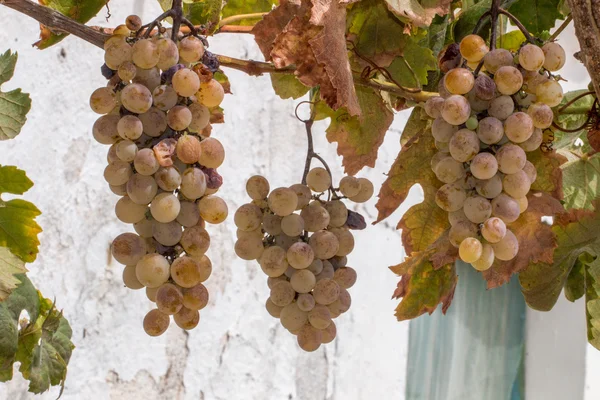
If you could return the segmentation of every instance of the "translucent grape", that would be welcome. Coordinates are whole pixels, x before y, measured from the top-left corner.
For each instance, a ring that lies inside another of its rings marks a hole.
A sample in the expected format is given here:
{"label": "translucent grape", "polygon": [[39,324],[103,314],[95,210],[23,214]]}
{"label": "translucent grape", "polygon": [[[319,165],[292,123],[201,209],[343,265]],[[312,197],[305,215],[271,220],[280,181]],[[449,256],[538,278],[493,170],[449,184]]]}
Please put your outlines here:
{"label": "translucent grape", "polygon": [[432,129],[432,134],[436,141],[448,143],[454,134],[454,133],[458,131],[458,127],[450,124],[440,117],[438,117],[433,121],[431,131]]}
{"label": "translucent grape", "polygon": [[290,214],[294,212],[298,203],[298,199],[294,191],[288,188],[282,187],[274,189],[269,195],[268,200],[269,208],[276,214],[280,216],[285,216]]}
{"label": "translucent grape", "polygon": [[127,162],[132,162],[134,159],[138,151],[137,145],[133,142],[129,140],[123,140],[119,142],[115,146],[117,157],[121,160]]}
{"label": "translucent grape", "polygon": [[496,258],[503,261],[508,261],[513,259],[518,253],[519,245],[518,240],[512,231],[507,230],[506,234],[503,239],[496,243],[492,244],[494,252]]}
{"label": "translucent grape", "polygon": [[464,203],[463,209],[466,216],[471,222],[476,223],[482,223],[490,217],[492,213],[492,207],[490,203],[486,198],[479,196],[471,196],[466,199]]}
{"label": "translucent grape", "polygon": [[474,238],[465,238],[461,243],[459,247],[459,256],[461,260],[467,263],[472,263],[478,260],[482,255],[483,247],[481,243],[478,239]]}
{"label": "translucent grape", "polygon": [[434,171],[436,175],[439,180],[445,183],[452,183],[465,176],[465,169],[462,163],[457,161],[451,157],[448,156],[437,163]]}
{"label": "translucent grape", "polygon": [[207,82],[202,82],[200,86],[200,90],[196,94],[198,102],[210,108],[219,106],[224,98],[224,90],[221,84],[213,79]]}
{"label": "translucent grape", "polygon": [[483,244],[481,257],[477,260],[471,263],[474,268],[479,271],[484,271],[489,269],[492,265],[495,259],[495,256],[493,248],[491,245],[486,243],[487,244]]}
{"label": "translucent grape", "polygon": [[515,108],[513,99],[509,96],[499,96],[490,102],[488,113],[491,117],[494,117],[500,120],[504,120],[513,114]]}
{"label": "translucent grape", "polygon": [[513,174],[507,174],[503,179],[503,188],[506,193],[515,199],[525,197],[529,191],[531,186],[531,183],[526,173],[522,170],[521,170]]}
{"label": "translucent grape", "polygon": [[520,209],[518,204],[513,198],[506,194],[502,193],[492,200],[492,215],[501,219],[506,223],[511,223],[517,220],[520,214]]}
{"label": "translucent grape", "polygon": [[504,123],[504,131],[506,135],[512,142],[517,143],[522,143],[529,139],[533,133],[534,129],[533,122],[530,116],[523,112],[515,112],[506,119]]}
{"label": "translucent grape", "polygon": [[506,66],[512,66],[514,58],[510,51],[503,49],[495,49],[487,53],[484,57],[484,65],[487,71],[493,74],[501,67]]}
{"label": "translucent grape", "polygon": [[130,111],[137,114],[142,114],[148,111],[152,105],[153,101],[151,92],[144,86],[136,83],[133,83],[126,86],[122,89],[120,97],[123,106]]}
{"label": "translucent grape", "polygon": [[115,213],[118,219],[125,223],[129,223],[133,224],[138,222],[145,218],[145,214],[147,210],[147,206],[134,203],[128,196],[124,196],[116,203],[115,208]]}
{"label": "translucent grape", "polygon": [[471,34],[466,36],[461,40],[460,45],[460,53],[467,61],[472,62],[479,62],[489,51],[489,49],[485,42],[483,38],[475,34]]}
{"label": "translucent grape", "polygon": [[424,104],[424,108],[427,114],[432,118],[437,118],[441,117],[441,113],[443,106],[444,100],[441,96],[437,96],[428,99]]}
{"label": "translucent grape", "polygon": [[173,88],[179,96],[185,97],[189,97],[195,95],[198,91],[200,87],[200,79],[196,73],[189,69],[185,68],[176,72],[173,76],[172,80],[172,84]]}
{"label": "translucent grape", "polygon": [[216,168],[220,167],[223,163],[225,158],[225,152],[223,146],[220,141],[214,138],[209,137],[201,141],[201,148],[202,150],[200,154],[199,161],[200,164],[208,168]]}
{"label": "translucent grape", "polygon": [[508,174],[513,174],[523,169],[526,161],[526,155],[523,149],[516,145],[508,143],[504,145],[497,151],[496,156],[498,163],[499,170],[503,173]]}
{"label": "translucent grape", "polygon": [[468,93],[474,86],[474,77],[470,70],[463,68],[454,68],[448,72],[445,76],[444,83],[448,91],[453,94],[460,95]]}
{"label": "translucent grape", "polygon": [[309,188],[315,192],[323,192],[327,190],[331,185],[331,177],[325,168],[317,167],[310,170],[306,178],[306,181]]}
{"label": "translucent grape", "polygon": [[451,155],[456,161],[463,162],[470,161],[473,157],[479,153],[480,147],[479,139],[476,133],[467,129],[461,129],[453,135],[449,143],[449,150]]}
{"label": "translucent grape", "polygon": [[537,71],[544,65],[545,59],[545,55],[543,50],[539,47],[533,44],[527,44],[520,48],[519,53],[519,63],[525,70],[532,71]]}
{"label": "translucent grape", "polygon": [[501,219],[496,217],[492,217],[485,221],[482,226],[481,231],[483,237],[490,243],[496,243],[502,239],[505,235],[507,230],[506,225]]}
{"label": "translucent grape", "polygon": [[170,266],[168,260],[160,254],[152,253],[154,254],[147,254],[136,263],[136,276],[139,282],[145,286],[151,288],[156,288],[168,281],[170,274]]}
{"label": "translucent grape", "polygon": [[523,77],[518,69],[514,67],[510,66],[504,66],[499,68],[496,72],[494,76],[494,80],[496,84],[497,89],[501,94],[508,95],[512,95],[518,92],[523,84]]}
{"label": "translucent grape", "polygon": [[470,167],[471,172],[475,178],[483,180],[490,179],[495,176],[498,170],[498,164],[496,158],[491,153],[487,153],[483,152],[476,155],[471,162]]}
{"label": "translucent grape", "polygon": [[464,97],[460,95],[452,95],[445,100],[444,105],[442,111],[442,116],[444,120],[450,124],[455,125],[460,125],[466,122],[470,116],[471,110],[468,100]]}
{"label": "translucent grape", "polygon": [[175,220],[179,214],[180,210],[180,203],[176,196],[168,192],[159,194],[152,200],[150,208],[153,218],[157,221],[163,223],[167,223]]}
{"label": "translucent grape", "polygon": [[228,212],[228,208],[226,202],[221,198],[217,196],[213,195],[209,195],[204,197],[199,201],[198,206],[201,218],[205,221],[212,224],[218,224],[223,222],[227,218]]}
{"label": "translucent grape", "polygon": [[477,237],[477,226],[469,221],[458,221],[456,224],[452,225],[449,231],[449,240],[452,245],[458,248],[462,241],[470,237],[474,238]]}
{"label": "translucent grape", "polygon": [[193,63],[199,61],[203,57],[205,49],[203,44],[201,40],[193,36],[189,36],[184,38],[180,41],[178,45],[179,53],[181,60],[187,63]]}
{"label": "translucent grape", "polygon": [[154,337],[162,335],[168,328],[170,323],[170,319],[168,315],[164,314],[157,309],[153,309],[145,315],[143,322],[143,327],[145,332],[150,336]]}
{"label": "translucent grape", "polygon": [[564,65],[566,61],[566,54],[564,49],[558,43],[554,42],[547,42],[542,48],[545,58],[543,66],[547,70],[552,72],[560,70]]}
{"label": "translucent grape", "polygon": [[467,196],[465,191],[457,181],[456,183],[446,184],[437,191],[435,200],[437,205],[445,211],[450,212],[456,211],[462,208]]}
{"label": "translucent grape", "polygon": [[551,107],[554,107],[560,104],[563,98],[563,90],[559,82],[553,80],[549,80],[538,85],[536,89],[536,96],[538,101],[547,105]]}
{"label": "translucent grape", "polygon": [[309,243],[312,248],[314,252],[315,257],[322,259],[328,259],[336,255],[339,249],[339,243],[338,239],[336,235],[328,231],[323,230],[313,233],[309,240]]}

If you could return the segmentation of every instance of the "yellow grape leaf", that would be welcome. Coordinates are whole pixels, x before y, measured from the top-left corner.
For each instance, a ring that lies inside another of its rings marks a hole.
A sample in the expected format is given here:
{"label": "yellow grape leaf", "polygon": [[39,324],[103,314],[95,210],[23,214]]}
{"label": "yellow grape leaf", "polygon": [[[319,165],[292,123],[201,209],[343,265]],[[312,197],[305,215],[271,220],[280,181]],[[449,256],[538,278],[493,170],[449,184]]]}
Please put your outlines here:
{"label": "yellow grape leaf", "polygon": [[[18,135],[26,121],[26,116],[31,107],[31,101],[29,94],[21,92],[21,89],[15,89],[8,92],[0,91],[0,141],[5,140],[12,139]],[[11,79],[14,73],[18,57],[17,53],[13,53],[8,50],[0,56],[0,86]]]}
{"label": "yellow grape leaf", "polygon": [[16,288],[20,281],[15,275],[27,272],[25,267],[25,263],[13,254],[5,247],[0,247],[0,301],[5,300],[10,294],[12,290]]}
{"label": "yellow grape leaf", "polygon": [[541,221],[542,216],[554,216],[565,211],[563,207],[558,200],[545,193],[535,193],[528,196],[529,206],[526,212],[522,214],[515,222],[508,224],[508,228],[515,234],[519,243],[519,251],[516,257],[509,261],[496,260],[491,268],[482,273],[488,288],[495,288],[508,282],[513,274],[526,270],[530,264],[542,263],[553,264],[554,249],[558,246],[556,235],[553,231],[551,226]]}
{"label": "yellow grape leaf", "polygon": [[29,202],[18,199],[7,201],[0,208],[0,246],[7,247],[17,256],[25,262],[33,262],[36,258],[38,251],[39,241],[37,236],[42,230],[35,220],[41,213],[36,206]]}
{"label": "yellow grape leaf", "polygon": [[600,350],[600,258],[597,257],[593,262],[589,263],[586,267],[586,310],[587,322],[588,340],[596,349]]}

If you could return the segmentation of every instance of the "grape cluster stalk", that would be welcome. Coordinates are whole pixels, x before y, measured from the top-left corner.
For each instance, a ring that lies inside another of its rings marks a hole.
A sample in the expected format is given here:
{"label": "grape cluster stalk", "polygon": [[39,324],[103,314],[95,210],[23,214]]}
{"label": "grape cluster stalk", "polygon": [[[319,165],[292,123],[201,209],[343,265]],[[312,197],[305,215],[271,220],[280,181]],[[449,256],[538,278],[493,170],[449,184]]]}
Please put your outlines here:
{"label": "grape cluster stalk", "polygon": [[452,245],[458,247],[459,258],[481,272],[489,269],[495,260],[509,261],[518,255],[519,241],[510,227],[528,207],[527,195],[537,176],[536,168],[527,158],[527,153],[536,151],[543,142],[544,130],[551,126],[554,118],[553,108],[559,105],[563,98],[563,89],[554,73],[564,66],[566,55],[562,47],[556,42],[549,42],[540,47],[531,43],[524,44],[515,54],[505,49],[489,49],[482,37],[472,34],[460,41],[458,67],[449,69],[440,82],[439,89],[440,96],[429,99],[423,107],[432,120],[431,131],[438,151],[431,160],[431,167],[438,179],[445,184],[437,192],[435,200],[438,206],[447,212],[450,224],[449,239]]}
{"label": "grape cluster stalk", "polygon": [[99,143],[110,146],[104,176],[112,192],[121,197],[116,203],[115,212],[118,219],[133,226],[136,233],[123,233],[114,239],[110,249],[115,260],[124,265],[123,280],[126,287],[135,290],[145,288],[147,298],[156,305],[143,319],[143,328],[149,336],[159,336],[169,328],[171,315],[178,326],[187,330],[195,328],[200,320],[199,311],[207,305],[210,295],[203,283],[211,276],[212,264],[206,253],[210,245],[210,236],[204,225],[222,223],[228,215],[227,203],[215,194],[223,182],[216,169],[223,163],[225,155],[222,144],[211,136],[211,110],[219,106],[224,97],[224,88],[212,75],[216,70],[205,47],[204,39],[193,34],[186,36],[173,34],[171,39],[168,31],[155,22],[150,28],[142,27],[139,16],[131,15],[105,43],[103,74],[108,80],[107,86],[95,90],[89,99],[92,110],[101,115],[93,126],[93,136]]}
{"label": "grape cluster stalk", "polygon": [[[252,201],[239,207],[234,216],[237,231],[236,254],[244,260],[257,260],[262,271],[268,276],[267,283],[271,293],[266,302],[266,310],[272,316],[279,319],[284,328],[296,336],[300,348],[308,352],[317,350],[321,344],[330,343],[336,336],[336,326],[333,320],[350,309],[351,297],[348,291],[356,282],[357,276],[355,269],[347,265],[347,257],[354,247],[353,229],[363,229],[367,226],[361,215],[348,209],[342,200],[346,198],[357,203],[367,202],[372,196],[375,189],[369,179],[346,176],[339,182],[339,191],[332,188],[332,179],[328,169],[317,167],[308,171],[305,181],[288,187],[279,187],[271,190],[268,180],[261,176],[253,176],[247,181],[246,190]],[[330,194],[330,200],[320,199],[326,191]]]}

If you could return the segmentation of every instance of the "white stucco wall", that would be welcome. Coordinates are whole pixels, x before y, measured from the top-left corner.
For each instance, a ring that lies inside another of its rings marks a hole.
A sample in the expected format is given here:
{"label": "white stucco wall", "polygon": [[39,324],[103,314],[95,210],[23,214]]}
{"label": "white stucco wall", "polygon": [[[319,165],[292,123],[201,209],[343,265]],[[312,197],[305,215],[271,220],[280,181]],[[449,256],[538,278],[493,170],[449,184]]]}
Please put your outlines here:
{"label": "white stucco wall", "polygon": [[[359,281],[352,290],[353,308],[338,320],[338,340],[310,355],[298,350],[293,338],[262,307],[268,294],[266,280],[255,263],[239,260],[232,251],[235,228],[231,220],[210,230],[213,240],[209,253],[215,269],[208,283],[212,301],[202,313],[199,327],[188,334],[174,327],[160,338],[147,338],[141,327],[142,317],[151,307],[142,291],[132,292],[121,285],[121,265],[109,260],[108,244],[119,233],[132,230],[114,217],[113,210],[117,197],[110,192],[102,177],[107,148],[93,141],[90,130],[96,117],[88,108],[89,93],[106,82],[99,72],[103,51],[72,37],[43,53],[30,47],[39,32],[33,20],[0,6],[0,51],[10,47],[21,54],[14,79],[2,89],[21,87],[32,95],[33,105],[26,125],[18,139],[0,144],[0,163],[23,167],[36,185],[25,197],[43,210],[39,222],[43,228],[39,258],[29,267],[32,280],[47,297],[55,298],[71,322],[75,346],[63,399],[70,400],[105,399],[299,399],[404,399],[408,323],[397,323],[392,315],[396,302],[389,299],[398,279],[385,268],[404,259],[395,223],[410,204],[419,201],[418,191],[413,191],[408,203],[386,222],[356,234],[357,246],[349,261],[359,271]],[[221,191],[232,210],[247,201],[244,189],[245,179],[256,172],[266,175],[275,187],[298,182],[303,168],[305,141],[303,126],[293,116],[295,102],[278,99],[270,88],[269,77],[250,77],[235,71],[228,71],[234,95],[225,98],[226,124],[216,127],[214,134],[227,148],[227,159],[220,171],[226,181]],[[399,150],[399,135],[408,115],[400,112],[380,151],[377,169],[362,171],[379,187]],[[249,36],[222,35],[211,40],[211,51],[257,60],[261,56]],[[134,10],[148,20],[160,11],[154,1],[114,2],[110,26],[120,23]],[[329,160],[335,175],[341,177],[340,161],[324,137],[324,123],[315,125],[316,148]],[[0,399],[30,399],[25,382],[19,378],[0,386]],[[600,399],[600,389],[589,369],[585,400]],[[356,208],[371,221],[376,215],[373,201]],[[565,371],[558,366],[536,378],[552,381],[553,376]],[[589,365],[600,372],[600,357],[594,352]],[[38,399],[55,399],[58,392],[55,388]],[[550,342],[535,351],[553,351]],[[103,13],[91,23],[105,24]],[[575,373],[584,374],[581,359]],[[549,400],[565,397],[543,397]]]}

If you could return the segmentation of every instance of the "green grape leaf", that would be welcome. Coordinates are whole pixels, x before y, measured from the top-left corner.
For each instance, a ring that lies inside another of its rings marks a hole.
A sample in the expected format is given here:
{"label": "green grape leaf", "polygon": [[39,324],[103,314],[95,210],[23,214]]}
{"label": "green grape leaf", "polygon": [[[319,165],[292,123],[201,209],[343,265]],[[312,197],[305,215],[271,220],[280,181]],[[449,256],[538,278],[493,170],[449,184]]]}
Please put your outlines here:
{"label": "green grape leaf", "polygon": [[525,35],[519,30],[515,30],[502,35],[497,39],[497,47],[500,48],[506,49],[510,51],[515,52],[519,50],[521,46],[526,40]]}
{"label": "green grape leaf", "polygon": [[[569,301],[573,302],[585,295],[585,275],[586,263],[593,261],[593,257],[586,253],[579,256],[567,278],[564,290],[565,296]],[[587,259],[591,257],[591,261]]]}
{"label": "green grape leaf", "polygon": [[586,266],[586,289],[585,293],[586,309],[588,340],[596,349],[600,350],[600,258],[597,258]]}
{"label": "green grape leaf", "polygon": [[553,217],[558,214],[564,212],[564,209],[559,201],[546,193],[533,193],[528,196],[529,205],[526,212],[521,214],[515,222],[508,224],[508,228],[514,233],[518,240],[519,250],[516,257],[509,261],[496,260],[490,269],[483,271],[482,276],[487,282],[488,289],[494,288],[509,282],[512,275],[525,270],[532,264],[539,263],[553,264],[554,250],[558,245],[556,236],[551,227],[540,219],[545,216]]}
{"label": "green grape leaf", "polygon": [[360,117],[352,116],[344,109],[334,111],[330,109],[316,118],[321,119],[330,116],[331,122],[327,130],[327,139],[331,142],[338,142],[337,153],[343,157],[343,165],[347,174],[353,175],[366,166],[373,167],[377,158],[378,150],[393,119],[393,113],[385,103],[379,92],[371,88],[357,87],[356,91],[360,107],[363,111]]}
{"label": "green grape leaf", "polygon": [[440,303],[442,306],[442,313],[446,312],[451,303],[458,279],[454,263],[448,264],[436,270],[430,261],[424,260],[419,253],[415,253],[403,263],[389,268],[395,273],[402,277],[392,298],[403,298],[396,309],[395,315],[399,321],[415,318],[425,313],[433,313]]}
{"label": "green grape leaf", "polygon": [[[7,92],[0,91],[0,140],[5,140],[12,139],[18,135],[26,121],[26,116],[31,107],[31,101],[29,94],[21,92],[21,89],[17,89]],[[0,86],[12,78],[18,57],[18,54],[7,50],[4,54],[0,55]]]}
{"label": "green grape leaf", "polygon": [[5,247],[0,247],[0,302],[5,300],[9,296],[13,289],[15,289],[20,281],[18,279],[15,275],[18,274],[22,274],[26,272],[25,263],[13,254]]}
{"label": "green grape leaf", "polygon": [[302,83],[309,87],[319,87],[321,98],[334,110],[345,108],[350,115],[357,116],[361,113],[348,56],[346,37],[346,4],[336,2],[308,1],[297,4],[289,0],[282,0],[281,4],[255,25],[252,32],[266,60],[272,60],[275,65],[280,68],[292,65],[296,66],[295,74]]}
{"label": "green grape leaf", "polygon": [[39,241],[37,236],[42,230],[35,220],[41,213],[36,206],[29,202],[19,199],[14,199],[3,203],[0,207],[0,246],[7,247],[17,256],[25,262],[33,262],[36,258],[38,251]]}
{"label": "green grape leaf", "polygon": [[560,0],[518,0],[507,9],[516,17],[517,17],[529,32],[534,35],[540,34],[545,30],[549,30],[554,27],[557,19],[564,19],[558,8]]}
{"label": "green grape leaf", "polygon": [[446,43],[446,39],[450,20],[449,16],[436,16],[427,30],[427,35],[425,39],[421,41],[421,45],[426,48],[431,50],[436,57],[443,48]]}
{"label": "green grape leaf", "polygon": [[272,85],[275,92],[280,98],[285,99],[297,99],[305,95],[310,89],[310,88],[302,84],[294,75],[288,74],[270,74]]}
{"label": "green grape leaf", "polygon": [[556,302],[572,270],[581,254],[586,252],[598,256],[600,252],[600,237],[598,233],[600,226],[600,214],[582,210],[571,210],[555,217],[552,229],[556,236],[558,246],[554,252],[553,263],[541,263],[533,264],[519,274],[519,278],[526,301],[529,306],[537,310],[546,311],[550,310]]}
{"label": "green grape leaf", "polygon": [[[462,12],[459,14],[458,19],[454,26],[453,32],[455,41],[458,43],[467,35],[471,34],[481,16],[491,8],[492,0],[482,0],[471,4],[467,7],[463,7]],[[490,36],[489,35],[490,24],[489,19],[481,25],[481,30],[477,33],[486,39]],[[501,8],[506,9],[518,0],[505,0],[501,1]],[[525,1],[538,1],[536,0],[522,0]]]}
{"label": "green grape leaf", "polygon": [[[21,283],[4,302],[0,303],[0,330],[4,333],[0,338],[0,381],[4,382],[12,379],[14,361],[21,362],[19,370],[25,379],[30,381],[29,391],[38,394],[48,390],[50,386],[63,385],[66,377],[68,363],[74,346],[71,342],[72,332],[68,322],[49,299],[45,299],[35,288],[24,274],[17,276]],[[24,309],[28,314],[28,321],[18,321]]]}
{"label": "green grape leaf", "polygon": [[563,178],[564,204],[567,209],[574,208],[590,210],[594,210],[594,203],[600,196],[600,154],[595,154],[591,156],[585,156],[567,163],[562,166]]}
{"label": "green grape leaf", "polygon": [[[347,26],[348,41],[352,43],[349,49],[354,49],[357,53],[381,67],[387,67],[397,56],[401,55],[407,43],[416,40],[409,35],[411,29],[395,17],[387,8],[383,0],[363,0],[355,5],[348,11]],[[361,59],[363,66],[368,66]]]}
{"label": "green grape leaf", "polygon": [[388,8],[401,20],[420,27],[426,27],[430,25],[436,15],[443,16],[449,13],[452,0],[386,0]]}
{"label": "green grape leaf", "polygon": [[[278,0],[228,0],[222,10],[222,17],[224,18],[232,16],[268,12],[272,10],[273,6],[278,4]],[[239,21],[230,23],[233,25],[254,25],[261,18],[250,18]]]}
{"label": "green grape leaf", "polygon": [[223,88],[225,93],[227,94],[231,94],[231,85],[228,76],[221,70],[219,70],[213,74],[213,78],[219,82]]}
{"label": "green grape leaf", "polygon": [[[400,153],[391,167],[386,180],[381,187],[377,204],[378,214],[377,223],[385,219],[391,214],[405,201],[409,191],[414,185],[419,184],[423,187],[428,186],[438,189],[441,184],[429,166],[430,160],[437,151],[434,144],[430,129],[425,121],[421,125],[421,108],[415,108],[410,117],[405,131],[410,130],[406,135],[411,137],[402,146]],[[418,131],[420,125],[422,130]]]}
{"label": "green grape leaf", "polygon": [[414,41],[408,41],[403,50],[403,55],[394,59],[394,60],[387,69],[395,80],[401,85],[405,87],[413,87],[424,86],[428,81],[428,71],[432,71],[437,70],[437,60],[433,53],[430,49],[423,47]]}
{"label": "green grape leaf", "polygon": [[[183,7],[184,16],[195,25],[206,25],[209,31],[216,29],[221,18],[222,0],[184,0]],[[172,6],[172,0],[157,0],[164,11],[169,10]]]}
{"label": "green grape leaf", "polygon": [[14,166],[0,166],[0,195],[3,193],[8,193],[22,195],[32,187],[33,183],[26,175],[25,171],[21,170]]}
{"label": "green grape leaf", "polygon": [[[97,14],[101,9],[107,5],[108,0],[38,0],[40,4],[49,7],[70,18],[80,23],[85,23]],[[63,32],[58,33],[54,32],[44,25],[40,25],[40,40],[33,44],[40,49],[45,49],[59,42],[69,35]]]}

